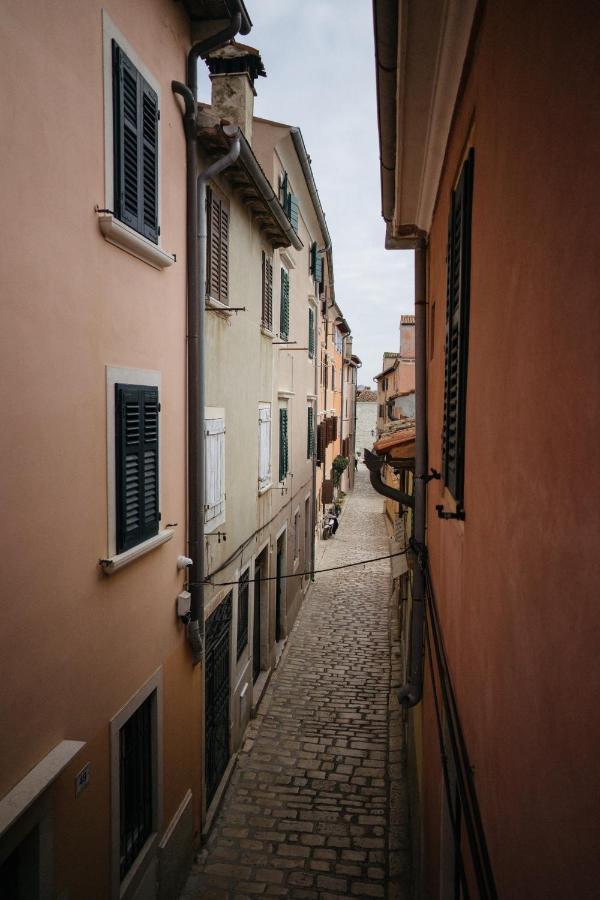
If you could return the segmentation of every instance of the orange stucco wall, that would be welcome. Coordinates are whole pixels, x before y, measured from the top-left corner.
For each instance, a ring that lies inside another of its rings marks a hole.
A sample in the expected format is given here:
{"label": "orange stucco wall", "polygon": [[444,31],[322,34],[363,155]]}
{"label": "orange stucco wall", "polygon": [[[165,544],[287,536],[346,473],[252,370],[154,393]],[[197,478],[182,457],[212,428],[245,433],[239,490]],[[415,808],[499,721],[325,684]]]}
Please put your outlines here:
{"label": "orange stucco wall", "polygon": [[[597,896],[597,820],[599,728],[597,651],[599,634],[598,480],[596,458],[600,433],[595,409],[598,387],[600,248],[595,223],[600,202],[598,139],[600,17],[596,3],[555,4],[497,1],[487,3],[451,134],[429,242],[429,311],[435,302],[435,342],[428,372],[430,465],[439,469],[443,404],[447,226],[450,193],[469,143],[475,147],[466,446],[465,523],[438,520],[433,506],[449,499],[439,482],[431,482],[428,493],[428,544],[449,661],[471,758],[499,895],[507,900]],[[437,748],[427,688],[425,704],[425,828],[430,857],[424,860],[429,896],[436,896],[440,795]]]}

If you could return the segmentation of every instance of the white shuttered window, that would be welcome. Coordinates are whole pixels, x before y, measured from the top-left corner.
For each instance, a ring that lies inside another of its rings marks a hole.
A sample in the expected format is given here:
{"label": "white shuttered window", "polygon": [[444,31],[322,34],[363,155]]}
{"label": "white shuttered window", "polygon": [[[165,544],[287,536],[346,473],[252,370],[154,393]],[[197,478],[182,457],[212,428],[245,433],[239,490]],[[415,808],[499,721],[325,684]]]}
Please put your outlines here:
{"label": "white shuttered window", "polygon": [[213,417],[207,409],[206,415],[205,446],[205,499],[204,520],[206,525],[211,529],[216,527],[225,521],[225,426],[224,415]]}
{"label": "white shuttered window", "polygon": [[259,407],[259,444],[258,475],[259,491],[271,483],[271,404],[261,404]]}

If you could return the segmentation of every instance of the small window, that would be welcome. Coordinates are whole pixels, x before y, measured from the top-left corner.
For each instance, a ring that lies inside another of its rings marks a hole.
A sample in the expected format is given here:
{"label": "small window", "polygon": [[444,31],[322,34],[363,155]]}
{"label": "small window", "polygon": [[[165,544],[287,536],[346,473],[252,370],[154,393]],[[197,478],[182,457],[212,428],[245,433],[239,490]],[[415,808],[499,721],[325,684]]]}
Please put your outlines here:
{"label": "small window", "polygon": [[238,590],[238,612],[237,635],[237,659],[239,660],[248,643],[248,621],[249,617],[248,613],[249,605],[249,569],[246,569],[239,579]]}
{"label": "small window", "polygon": [[280,181],[280,196],[281,204],[294,230],[298,233],[299,221],[299,210],[298,199],[291,191],[287,172],[283,172]]}
{"label": "small window", "polygon": [[208,229],[207,252],[207,281],[206,288],[207,298],[228,305],[229,301],[229,270],[228,266],[229,256],[229,230],[230,212],[229,201],[214,188],[207,191],[207,219]]}
{"label": "small window", "polygon": [[207,411],[206,416],[205,443],[205,497],[204,518],[206,531],[212,530],[225,521],[225,423],[223,413],[217,414]]}
{"label": "small window", "polygon": [[272,331],[273,323],[273,265],[272,258],[263,251],[262,256],[262,325],[270,331]]}
{"label": "small window", "polygon": [[137,232],[157,244],[159,232],[158,215],[158,123],[159,119],[158,96],[114,39],[112,43],[113,59],[113,88],[114,192],[115,216]]}
{"label": "small window", "polygon": [[289,334],[289,305],[290,301],[289,292],[289,273],[283,266],[281,269],[281,287],[280,310],[280,337],[284,340],[288,340]]}
{"label": "small window", "polygon": [[151,694],[139,707],[121,728],[119,734],[120,835],[120,875],[121,881],[125,877],[147,840],[154,831],[153,815],[155,786],[153,776],[152,753],[152,723],[155,695]]}
{"label": "small window", "polygon": [[159,507],[159,415],[160,409],[157,386],[115,384],[116,486],[116,553],[122,553],[158,533],[160,516]]}
{"label": "small window", "polygon": [[288,412],[287,405],[280,406],[279,413],[279,482],[284,481],[288,473]]}
{"label": "small window", "polygon": [[331,369],[331,387],[332,391],[336,391],[336,377],[335,364],[332,364]]}
{"label": "small window", "polygon": [[271,405],[267,403],[259,405],[259,453],[258,476],[259,490],[263,489],[269,485],[271,481]]}

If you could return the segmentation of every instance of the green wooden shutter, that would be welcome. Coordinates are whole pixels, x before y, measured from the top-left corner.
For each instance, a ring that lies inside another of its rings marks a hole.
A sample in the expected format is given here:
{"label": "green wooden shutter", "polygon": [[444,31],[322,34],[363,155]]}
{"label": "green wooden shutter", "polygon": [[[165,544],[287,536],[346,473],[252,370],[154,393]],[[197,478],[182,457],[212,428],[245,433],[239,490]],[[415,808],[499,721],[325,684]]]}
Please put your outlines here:
{"label": "green wooden shutter", "polygon": [[307,457],[308,459],[312,458],[314,445],[314,414],[312,406],[309,406],[307,410]]}
{"label": "green wooden shutter", "polygon": [[313,242],[310,247],[309,256],[310,260],[309,264],[310,272],[316,279],[317,263],[317,243]]}
{"label": "green wooden shutter", "polygon": [[442,436],[442,463],[444,482],[458,503],[462,503],[464,496],[464,471],[467,367],[469,302],[470,292],[471,216],[473,182],[474,152],[472,148],[464,164],[456,189],[452,192],[449,225],[447,263],[446,357],[445,364],[444,417]]}
{"label": "green wooden shutter", "polygon": [[139,200],[140,165],[140,151],[141,139],[139,131],[140,110],[138,86],[138,70],[113,39],[113,97],[114,147],[114,203],[116,217],[139,232],[141,220]]}
{"label": "green wooden shutter", "polygon": [[296,232],[298,232],[299,224],[299,206],[297,197],[293,194],[289,194],[289,210],[288,217],[292,226]]}
{"label": "green wooden shutter", "polygon": [[287,341],[289,334],[289,274],[283,267],[281,270],[281,291],[280,314],[280,337]]}
{"label": "green wooden shutter", "polygon": [[315,342],[315,334],[314,336],[315,326],[314,311],[312,307],[309,307],[308,314],[308,354],[311,359],[314,358]]}
{"label": "green wooden shutter", "polygon": [[114,142],[114,197],[115,215],[122,221],[152,241],[158,244],[158,96],[117,43],[113,39],[113,120]]}
{"label": "green wooden shutter", "polygon": [[159,408],[157,387],[117,384],[115,388],[116,442],[116,463],[117,553],[122,552],[138,544],[157,533],[160,519],[158,496],[159,458]]}
{"label": "green wooden shutter", "polygon": [[283,481],[287,475],[288,469],[288,414],[287,409],[280,408],[279,425],[279,481]]}
{"label": "green wooden shutter", "polygon": [[263,250],[262,257],[262,325],[272,331],[273,306],[272,299],[273,289],[272,285],[273,275],[273,267],[272,260]]}
{"label": "green wooden shutter", "polygon": [[158,244],[158,95],[140,75],[142,119],[141,123],[142,147],[142,175],[141,182],[143,217],[143,235]]}

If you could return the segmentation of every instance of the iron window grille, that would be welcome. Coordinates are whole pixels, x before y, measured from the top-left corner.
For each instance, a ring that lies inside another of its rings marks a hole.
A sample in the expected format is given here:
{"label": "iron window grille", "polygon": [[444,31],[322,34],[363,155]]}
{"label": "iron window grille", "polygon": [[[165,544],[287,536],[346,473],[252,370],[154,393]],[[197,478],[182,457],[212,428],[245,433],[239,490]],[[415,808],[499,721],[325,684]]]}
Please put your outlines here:
{"label": "iron window grille", "polygon": [[121,728],[119,734],[120,830],[120,875],[121,881],[126,876],[153,830],[154,784],[152,750],[152,727],[153,707],[156,696],[154,692],[141,705]]}

